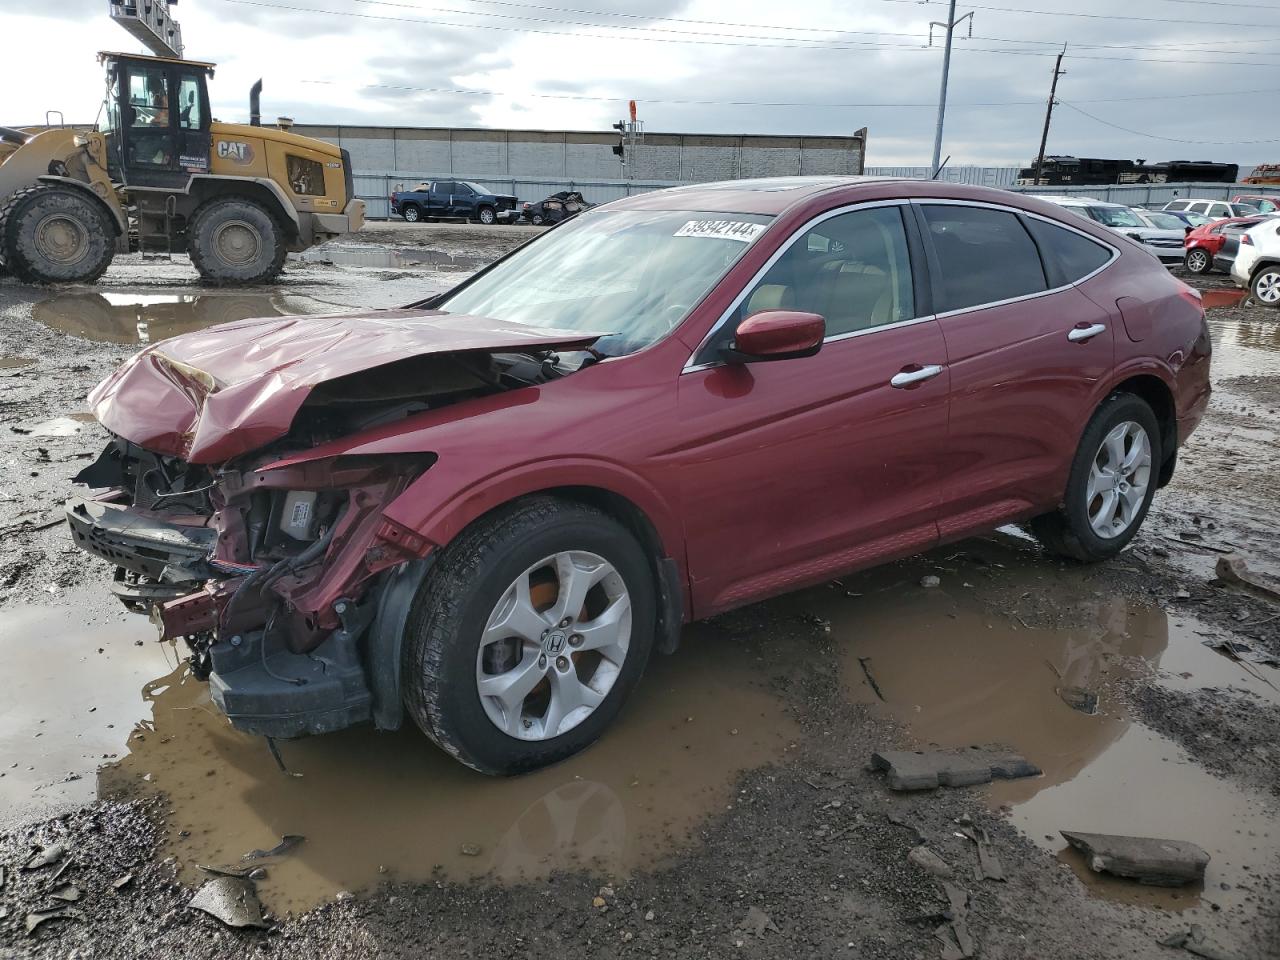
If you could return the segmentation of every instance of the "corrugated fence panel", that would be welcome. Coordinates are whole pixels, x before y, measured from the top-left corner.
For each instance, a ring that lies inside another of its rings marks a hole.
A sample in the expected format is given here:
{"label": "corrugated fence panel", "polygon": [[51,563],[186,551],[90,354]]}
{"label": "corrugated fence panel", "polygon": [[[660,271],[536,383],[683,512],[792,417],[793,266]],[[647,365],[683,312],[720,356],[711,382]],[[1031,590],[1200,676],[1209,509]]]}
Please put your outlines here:
{"label": "corrugated fence panel", "polygon": [[[943,168],[937,179],[947,182],[1002,188],[1012,186],[1017,179],[1019,168],[1014,167],[948,166]],[[866,174],[874,176],[899,177],[910,179],[930,179],[932,170],[929,166],[886,166],[884,167],[867,167]]]}
{"label": "corrugated fence panel", "polygon": [[1173,199],[1191,199],[1224,200],[1239,194],[1280,196],[1280,185],[1225,184],[1221,183],[1163,183],[1159,184],[1136,184],[1066,187],[1042,186],[1023,186],[1010,188],[1018,192],[1047,195],[1084,197],[1131,206],[1166,202]]}

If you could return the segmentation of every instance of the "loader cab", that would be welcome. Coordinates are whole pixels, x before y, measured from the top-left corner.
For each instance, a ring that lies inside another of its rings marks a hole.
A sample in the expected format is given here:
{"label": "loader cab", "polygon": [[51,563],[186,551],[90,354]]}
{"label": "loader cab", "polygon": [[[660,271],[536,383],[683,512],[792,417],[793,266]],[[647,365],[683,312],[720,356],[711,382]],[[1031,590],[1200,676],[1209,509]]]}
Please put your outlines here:
{"label": "loader cab", "polygon": [[192,174],[210,172],[210,122],[207,80],[214,68],[210,63],[118,53],[103,53],[98,56],[106,69],[107,88],[103,128],[108,140],[109,169],[112,179],[131,187],[178,188],[185,186]]}

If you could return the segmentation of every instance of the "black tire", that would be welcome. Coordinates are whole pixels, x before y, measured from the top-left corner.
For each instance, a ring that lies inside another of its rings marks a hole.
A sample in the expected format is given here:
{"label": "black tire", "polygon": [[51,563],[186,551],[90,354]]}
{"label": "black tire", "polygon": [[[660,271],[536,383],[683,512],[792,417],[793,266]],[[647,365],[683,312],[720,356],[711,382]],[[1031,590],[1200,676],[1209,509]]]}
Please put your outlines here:
{"label": "black tire", "polygon": [[1194,248],[1187,252],[1184,258],[1184,266],[1189,272],[1199,275],[1204,275],[1213,272],[1213,258],[1204,248]]}
{"label": "black tire", "polygon": [[530,216],[530,222],[534,225],[541,225],[545,222],[542,213],[536,213]]}
{"label": "black tire", "polygon": [[415,223],[421,219],[421,213],[418,207],[413,204],[407,204],[402,207],[401,214],[402,218],[407,222]]}
{"label": "black tire", "polygon": [[1252,298],[1256,303],[1273,308],[1280,308],[1280,264],[1272,264],[1264,267],[1255,272],[1250,283],[1250,290]]}
{"label": "black tire", "polygon": [[0,248],[6,268],[21,280],[31,283],[91,283],[101,277],[111,263],[115,250],[116,233],[114,225],[95,199],[74,188],[56,185],[41,184],[13,193],[0,210]]}
{"label": "black tire", "polygon": [[193,264],[204,281],[215,284],[255,284],[273,281],[281,272],[286,254],[286,246],[282,228],[273,216],[258,203],[246,199],[226,197],[211,199],[196,210],[187,227],[187,245]]}
{"label": "black tire", "polygon": [[[406,707],[420,728],[444,750],[469,767],[489,775],[513,775],[561,761],[592,744],[615,717],[643,673],[654,642],[656,597],[648,560],[636,539],[610,515],[592,507],[541,495],[514,502],[476,521],[443,549],[416,596],[406,629],[403,669]],[[583,721],[561,735],[544,740],[520,740],[502,731],[488,718],[477,691],[476,676],[480,637],[491,611],[509,585],[525,570],[545,557],[569,549],[588,550],[608,560],[619,573],[630,595],[633,620],[629,647],[621,670],[602,702]]]}
{"label": "black tire", "polygon": [[[1085,429],[1073,460],[1063,501],[1057,510],[1034,518],[1029,525],[1031,531],[1046,549],[1061,556],[1082,562],[1097,562],[1117,555],[1139,531],[1158,485],[1157,479],[1164,454],[1158,420],[1146,401],[1133,394],[1118,393],[1110,396],[1097,409]],[[1091,526],[1088,515],[1088,486],[1090,471],[1104,439],[1113,428],[1128,421],[1135,422],[1145,430],[1151,446],[1151,464],[1146,494],[1139,509],[1123,533],[1109,538],[1100,537]]]}
{"label": "black tire", "polygon": [[478,208],[476,218],[479,223],[486,225],[491,225],[496,222],[496,213],[493,207],[487,206],[482,206]]}

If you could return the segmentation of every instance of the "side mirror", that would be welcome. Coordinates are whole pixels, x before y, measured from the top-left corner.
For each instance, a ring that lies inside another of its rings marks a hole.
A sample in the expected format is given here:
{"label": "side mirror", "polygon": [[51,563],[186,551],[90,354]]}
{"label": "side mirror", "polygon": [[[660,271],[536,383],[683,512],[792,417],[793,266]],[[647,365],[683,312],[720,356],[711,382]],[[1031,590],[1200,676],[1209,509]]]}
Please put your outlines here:
{"label": "side mirror", "polygon": [[825,335],[825,319],[819,314],[787,310],[763,310],[747,317],[739,324],[732,342],[721,350],[722,359],[729,363],[740,363],[790,359],[812,356],[820,351]]}

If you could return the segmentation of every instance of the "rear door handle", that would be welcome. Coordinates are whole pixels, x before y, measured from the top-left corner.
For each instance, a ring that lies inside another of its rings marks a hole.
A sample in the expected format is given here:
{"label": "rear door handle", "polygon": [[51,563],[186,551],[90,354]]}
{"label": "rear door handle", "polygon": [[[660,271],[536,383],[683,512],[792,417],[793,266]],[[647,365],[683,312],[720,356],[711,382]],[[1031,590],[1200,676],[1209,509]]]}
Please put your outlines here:
{"label": "rear door handle", "polygon": [[937,377],[943,370],[942,365],[912,365],[916,369],[905,369],[892,377],[890,381],[891,386],[897,388],[906,388]]}
{"label": "rear door handle", "polygon": [[1073,342],[1084,342],[1102,333],[1107,329],[1105,324],[1096,323],[1088,326],[1073,328],[1067,335],[1069,340]]}

